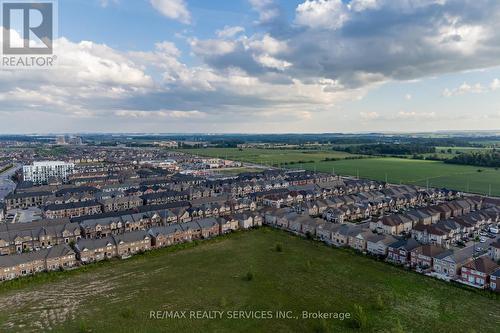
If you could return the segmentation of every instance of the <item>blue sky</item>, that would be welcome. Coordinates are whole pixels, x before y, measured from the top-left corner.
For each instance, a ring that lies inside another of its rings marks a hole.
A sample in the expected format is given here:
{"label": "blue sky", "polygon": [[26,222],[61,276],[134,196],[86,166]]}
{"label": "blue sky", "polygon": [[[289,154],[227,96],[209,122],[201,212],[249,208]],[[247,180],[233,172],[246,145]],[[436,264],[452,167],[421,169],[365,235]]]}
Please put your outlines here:
{"label": "blue sky", "polygon": [[298,1],[256,0],[226,1],[179,0],[59,0],[59,37],[56,42],[58,66],[48,70],[0,71],[0,133],[95,132],[269,132],[332,132],[474,130],[500,130],[500,2],[493,0],[310,0]]}

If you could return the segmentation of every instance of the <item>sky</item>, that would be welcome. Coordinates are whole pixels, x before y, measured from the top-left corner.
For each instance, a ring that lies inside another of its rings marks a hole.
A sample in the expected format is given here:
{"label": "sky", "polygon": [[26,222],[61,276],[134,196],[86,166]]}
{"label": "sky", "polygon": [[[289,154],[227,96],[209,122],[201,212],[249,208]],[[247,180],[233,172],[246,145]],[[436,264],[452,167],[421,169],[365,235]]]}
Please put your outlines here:
{"label": "sky", "polygon": [[56,67],[49,69],[0,70],[0,134],[35,133],[132,132],[139,133],[292,133],[357,132],[414,132],[446,130],[500,130],[500,0],[287,0],[58,0],[58,35],[55,41]]}

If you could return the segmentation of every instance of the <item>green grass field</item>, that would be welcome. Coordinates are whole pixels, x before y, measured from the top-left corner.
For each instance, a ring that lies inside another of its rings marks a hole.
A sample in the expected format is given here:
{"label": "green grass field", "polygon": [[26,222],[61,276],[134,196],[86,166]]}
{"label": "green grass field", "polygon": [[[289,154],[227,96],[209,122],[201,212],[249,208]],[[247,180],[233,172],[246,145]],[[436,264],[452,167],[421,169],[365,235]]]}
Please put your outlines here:
{"label": "green grass field", "polygon": [[327,158],[340,159],[356,156],[345,152],[321,150],[307,150],[285,149],[269,149],[247,148],[242,149],[232,148],[207,148],[203,149],[186,149],[181,151],[192,154],[201,156],[216,157],[266,165],[275,165],[293,162],[301,162],[312,161],[316,162],[321,161]]}
{"label": "green grass field", "polygon": [[[497,295],[454,285],[419,275],[355,253],[349,250],[336,249],[268,228],[239,233],[179,249],[164,249],[122,261],[117,260],[92,266],[85,270],[42,275],[20,282],[0,285],[0,332],[36,331],[74,332],[352,332],[497,332],[500,319],[500,303]],[[224,319],[150,319],[150,311],[225,311]],[[293,311],[293,319],[227,319],[227,312],[236,310],[257,311]],[[354,316],[356,306],[363,307],[360,321],[301,319],[302,311],[349,312]],[[282,252],[275,251],[276,244],[282,244]],[[250,281],[246,278],[248,271],[254,275]],[[354,323],[362,323],[362,328],[354,328]]]}
{"label": "green grass field", "polygon": [[[270,165],[271,164],[292,168],[301,168],[331,173],[334,169],[336,174],[356,176],[359,172],[360,178],[365,178],[384,181],[387,173],[387,180],[392,183],[399,183],[426,186],[428,181],[430,187],[444,187],[457,190],[483,194],[489,194],[491,185],[491,195],[500,196],[500,170],[493,168],[448,164],[438,161],[417,160],[400,158],[374,158],[350,159],[356,155],[335,151],[256,149],[245,149],[241,150],[234,148],[208,148],[206,149],[191,149],[183,151],[193,154],[204,156],[221,157],[236,160]],[[339,159],[335,161],[324,161],[326,157]],[[294,164],[284,165],[291,162]]]}
{"label": "green grass field", "polygon": [[400,183],[426,186],[428,180],[429,186],[434,187],[448,187],[447,188],[484,194],[488,194],[490,184],[491,186],[491,195],[500,195],[500,171],[492,168],[447,164],[439,161],[431,161],[391,158],[373,158],[369,159],[346,160],[327,162],[309,163],[297,165],[295,167],[326,172],[331,172],[334,170],[336,174],[357,176],[359,171],[359,177],[384,181],[387,174],[387,180],[391,183]]}

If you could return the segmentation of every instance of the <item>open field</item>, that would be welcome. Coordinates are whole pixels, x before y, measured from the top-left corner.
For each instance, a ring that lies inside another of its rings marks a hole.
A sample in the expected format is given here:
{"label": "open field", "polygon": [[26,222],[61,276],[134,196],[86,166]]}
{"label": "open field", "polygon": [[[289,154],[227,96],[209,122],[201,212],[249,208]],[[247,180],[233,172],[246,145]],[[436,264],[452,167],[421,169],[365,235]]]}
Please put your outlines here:
{"label": "open field", "polygon": [[[203,156],[221,157],[236,160],[264,164],[272,164],[292,168],[301,168],[331,173],[334,169],[336,174],[356,176],[359,172],[360,178],[365,178],[384,181],[387,173],[387,180],[392,183],[412,184],[426,186],[428,181],[430,187],[446,187],[452,189],[484,194],[489,194],[490,186],[492,195],[500,196],[500,169],[472,166],[448,164],[438,161],[418,160],[399,158],[373,158],[351,159],[352,157],[359,156],[336,151],[326,151],[258,149],[245,149],[241,150],[234,148],[210,148],[206,149],[191,149],[183,151]],[[325,162],[325,158],[333,158],[338,160]]]}
{"label": "open field", "polygon": [[325,172],[331,172],[334,170],[336,174],[356,176],[359,171],[359,177],[384,181],[387,174],[387,180],[391,183],[400,183],[426,186],[428,180],[430,187],[445,187],[453,189],[478,193],[488,194],[490,184],[491,186],[491,195],[500,195],[500,171],[493,168],[448,164],[438,161],[431,161],[393,158],[373,158],[369,159],[345,160],[336,161],[300,164],[296,167]]}
{"label": "open field", "polygon": [[236,148],[208,148],[204,149],[185,149],[180,151],[201,156],[216,157],[220,158],[237,160],[251,163],[255,163],[267,165],[275,165],[293,162],[298,163],[302,163],[310,161],[316,162],[324,160],[327,158],[336,159],[343,159],[347,157],[357,156],[345,152],[322,150],[306,150],[284,149],[269,149],[247,148],[240,149]]}
{"label": "open field", "polygon": [[[122,261],[115,260],[86,267],[84,271],[43,274],[27,280],[0,285],[0,328],[2,332],[34,331],[75,332],[338,332],[360,331],[371,332],[497,332],[500,319],[500,303],[497,295],[452,285],[426,277],[356,254],[349,250],[336,249],[268,228],[238,233],[195,245],[164,249]],[[227,319],[227,310],[274,310],[291,311],[300,318],[302,311],[346,312],[354,313],[355,305],[360,305],[366,317],[362,329],[353,328],[353,320],[279,319]],[[149,318],[149,313],[156,310],[175,311],[217,310],[226,312],[223,319],[173,319],[155,320]],[[277,243],[282,244],[282,253],[274,250]],[[244,279],[248,272],[253,273],[253,279]]]}

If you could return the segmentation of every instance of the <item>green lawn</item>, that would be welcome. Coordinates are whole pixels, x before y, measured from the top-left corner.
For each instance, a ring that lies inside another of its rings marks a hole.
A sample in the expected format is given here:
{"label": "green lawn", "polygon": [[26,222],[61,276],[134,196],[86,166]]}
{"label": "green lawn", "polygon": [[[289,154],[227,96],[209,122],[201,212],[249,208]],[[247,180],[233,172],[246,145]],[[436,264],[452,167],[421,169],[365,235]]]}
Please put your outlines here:
{"label": "green lawn", "polygon": [[[74,332],[302,332],[473,332],[497,332],[500,319],[500,303],[496,295],[453,285],[416,274],[354,253],[348,250],[334,249],[317,242],[308,241],[286,233],[266,228],[238,233],[180,250],[165,249],[122,261],[114,261],[94,266],[82,272],[57,273],[52,280],[41,277],[19,283],[0,286],[0,332],[35,331]],[[343,312],[353,313],[358,304],[366,317],[362,329],[354,328],[353,320],[304,320],[300,318],[302,311]],[[223,319],[172,319],[158,320],[150,319],[150,311],[225,311]],[[227,319],[227,312],[236,310],[257,311],[291,311],[299,319]],[[244,279],[248,272],[253,273],[253,280]],[[282,253],[275,250],[277,243],[282,244]]]}
{"label": "green lawn", "polygon": [[327,158],[338,159],[355,156],[351,154],[337,151],[319,150],[276,149],[269,149],[247,148],[240,149],[236,148],[206,148],[204,149],[185,149],[180,151],[192,154],[202,156],[217,157],[267,165],[275,165],[293,162],[322,161]]}
{"label": "green lawn", "polygon": [[[389,183],[399,183],[412,184],[426,186],[428,180],[430,187],[445,187],[453,189],[478,193],[488,194],[490,184],[491,186],[491,195],[500,195],[500,171],[493,168],[448,164],[438,161],[431,161],[407,159],[389,158],[373,158],[369,159],[344,160],[329,162],[307,163],[294,166],[296,167],[325,172],[333,172],[342,175],[351,175],[356,176],[359,172],[359,177],[385,181],[386,174]],[[482,169],[482,173],[477,171]]]}

